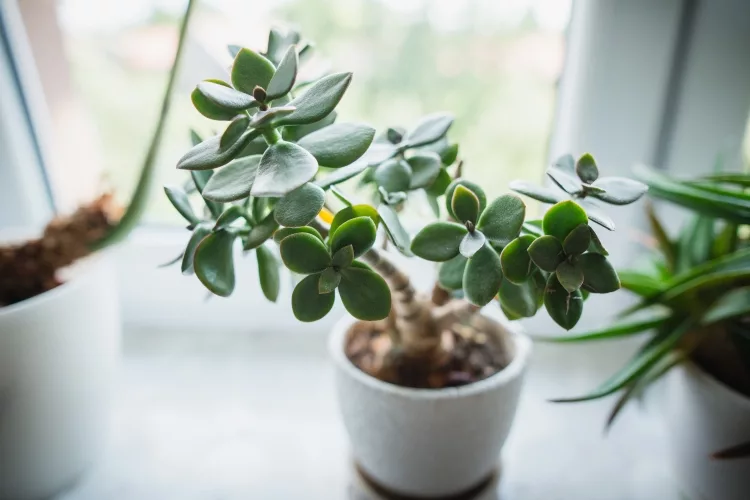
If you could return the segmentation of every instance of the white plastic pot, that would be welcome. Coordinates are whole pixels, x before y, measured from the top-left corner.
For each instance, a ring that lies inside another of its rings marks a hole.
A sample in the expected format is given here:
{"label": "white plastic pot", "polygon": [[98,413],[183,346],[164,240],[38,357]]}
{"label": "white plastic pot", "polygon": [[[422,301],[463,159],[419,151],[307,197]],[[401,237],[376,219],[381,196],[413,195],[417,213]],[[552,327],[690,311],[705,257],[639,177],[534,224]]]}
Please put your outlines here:
{"label": "white plastic pot", "polygon": [[50,291],[17,304],[0,308],[0,498],[18,500],[45,498],[72,484],[96,458],[102,443],[108,417],[115,368],[119,350],[120,322],[114,270],[107,256],[99,255],[80,264],[73,270],[69,281]]}
{"label": "white plastic pot", "polygon": [[665,418],[675,476],[683,492],[695,500],[750,500],[750,458],[729,460],[716,460],[710,457],[715,452],[750,441],[750,399],[734,391],[707,374],[691,362],[671,370],[664,395],[666,399]]}
{"label": "white plastic pot", "polygon": [[435,390],[406,388],[383,382],[366,374],[353,365],[344,352],[346,337],[355,320],[347,316],[334,327],[328,346],[334,362],[337,393],[344,423],[351,442],[353,458],[366,475],[381,486],[395,493],[418,497],[440,497],[454,495],[471,490],[489,477],[498,465],[501,449],[509,433],[519,399],[523,377],[531,351],[531,343],[527,337],[511,331],[512,361],[504,370],[482,381],[462,387]]}

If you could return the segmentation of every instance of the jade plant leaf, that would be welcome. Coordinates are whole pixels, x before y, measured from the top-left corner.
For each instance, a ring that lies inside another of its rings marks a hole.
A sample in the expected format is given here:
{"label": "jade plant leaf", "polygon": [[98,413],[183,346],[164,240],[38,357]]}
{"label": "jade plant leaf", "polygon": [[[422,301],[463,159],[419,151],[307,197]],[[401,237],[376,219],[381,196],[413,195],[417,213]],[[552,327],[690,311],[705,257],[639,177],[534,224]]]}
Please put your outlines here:
{"label": "jade plant leaf", "polygon": [[380,164],[374,171],[374,179],[377,185],[384,188],[387,192],[398,192],[408,190],[411,182],[412,171],[410,166],[406,161],[399,159],[390,159]]}
{"label": "jade plant leaf", "polygon": [[354,250],[352,245],[348,245],[341,248],[335,252],[333,256],[331,265],[339,270],[351,266],[354,259]]}
{"label": "jade plant leaf", "polygon": [[463,286],[463,278],[468,259],[462,255],[458,255],[453,258],[441,264],[439,268],[438,279],[440,286],[447,290],[460,290]]}
{"label": "jade plant leaf", "polygon": [[483,306],[490,302],[497,295],[503,280],[500,258],[494,250],[486,245],[476,253],[469,259],[465,269],[463,280],[463,287],[467,300],[478,306]]}
{"label": "jade plant leaf", "polygon": [[236,159],[225,166],[215,171],[214,175],[209,179],[202,194],[206,198],[213,201],[228,202],[243,199],[248,197],[256,177],[261,158],[261,155],[254,155]]}
{"label": "jade plant leaf", "polygon": [[[196,110],[205,117],[213,120],[226,121],[230,120],[236,116],[241,109],[237,109],[230,107],[226,107],[212,99],[201,89],[209,85],[213,88],[224,89],[240,95],[246,95],[230,88],[228,84],[219,80],[209,80],[198,85],[191,93],[191,100]],[[248,103],[248,108],[252,107],[254,103]],[[250,96],[245,96],[253,101],[255,100]]]}
{"label": "jade plant leaf", "polygon": [[312,179],[316,174],[318,166],[314,157],[304,149],[294,143],[279,141],[268,148],[261,158],[257,174],[251,192],[252,196],[265,197],[280,197],[300,187]]}
{"label": "jade plant leaf", "polygon": [[232,223],[246,215],[242,207],[237,205],[230,205],[227,209],[222,212],[217,218],[214,225],[213,230],[216,231],[228,228]]}
{"label": "jade plant leaf", "polygon": [[276,243],[280,243],[285,238],[293,234],[304,233],[310,234],[314,236],[323,241],[323,238],[317,230],[311,227],[307,226],[300,227],[291,227],[281,228],[275,231],[273,235],[273,238]]}
{"label": "jade plant leaf", "polygon": [[318,288],[318,293],[325,294],[333,292],[338,286],[341,280],[341,274],[332,267],[328,267],[319,275]]}
{"label": "jade plant leaf", "polygon": [[304,226],[314,219],[324,206],[325,200],[325,193],[323,189],[311,183],[307,183],[288,193],[277,202],[274,210],[276,221],[281,225],[291,227],[295,227]]}
{"label": "jade plant leaf", "polygon": [[229,147],[237,141],[247,129],[249,124],[249,117],[246,115],[237,115],[229,124],[222,135],[220,141],[220,149],[225,149]]}
{"label": "jade plant leaf", "polygon": [[499,291],[499,298],[502,306],[516,316],[523,318],[534,316],[538,308],[538,298],[539,292],[533,280],[529,280],[521,284],[516,284],[504,278]]}
{"label": "jade plant leaf", "polygon": [[287,268],[296,273],[303,274],[310,274],[322,272],[323,270],[331,265],[331,258],[328,249],[322,241],[313,235],[306,233],[298,233],[286,237],[281,242],[279,247],[282,260]]}
{"label": "jade plant leaf", "polygon": [[452,212],[458,221],[464,223],[468,221],[476,225],[479,214],[480,207],[478,198],[471,190],[459,184],[453,191],[451,202],[451,206]]}
{"label": "jade plant leaf", "polygon": [[459,145],[456,143],[449,145],[439,153],[442,164],[449,166],[453,164],[457,160],[459,149]]}
{"label": "jade plant leaf", "polygon": [[575,168],[576,173],[583,182],[590,184],[597,180],[599,175],[599,171],[595,161],[592,155],[587,153],[580,157],[576,163]]}
{"label": "jade plant leaf", "polygon": [[347,166],[336,170],[324,177],[315,181],[316,184],[325,190],[330,188],[330,187],[350,179],[361,173],[367,169],[368,165],[364,163],[357,162]]}
{"label": "jade plant leaf", "polygon": [[212,137],[193,147],[178,161],[176,168],[186,170],[201,170],[212,169],[224,165],[239,155],[241,151],[251,140],[260,135],[259,131],[251,130],[242,135],[235,143],[228,147],[222,148],[220,144],[221,140],[221,136],[219,135]]}
{"label": "jade plant leaf", "polygon": [[371,144],[376,131],[368,125],[353,123],[336,123],[311,133],[300,139],[298,144],[312,154],[317,160],[320,165],[333,168],[338,168],[346,166],[358,159],[367,151]]}
{"label": "jade plant leaf", "polygon": [[433,197],[438,197],[443,195],[446,191],[452,182],[450,174],[443,168],[441,168],[432,184],[426,188],[427,194]]}
{"label": "jade plant leaf", "polygon": [[563,242],[563,248],[566,255],[580,255],[587,251],[591,242],[591,234],[592,232],[590,228],[587,224],[582,224],[573,229]]}
{"label": "jade plant leaf", "polygon": [[303,137],[313,132],[328,126],[335,122],[337,115],[336,111],[332,111],[322,119],[309,124],[294,126],[286,126],[283,130],[283,135],[285,139],[295,142],[299,141]]}
{"label": "jade plant leaf", "polygon": [[269,213],[261,222],[252,228],[244,243],[244,250],[248,250],[256,248],[269,239],[274,233],[278,227],[278,224],[275,220],[273,213]]}
{"label": "jade plant leaf", "polygon": [[575,228],[581,224],[586,224],[588,220],[586,213],[578,204],[569,200],[554,204],[545,214],[543,220],[543,230],[546,235],[551,235],[557,239],[562,243],[566,238]]}
{"label": "jade plant leaf", "polygon": [[440,221],[425,226],[414,238],[411,245],[411,251],[416,255],[426,260],[438,262],[444,262],[453,258],[459,254],[459,246],[465,235],[468,234],[468,230],[461,224]]}
{"label": "jade plant leaf", "polygon": [[196,225],[196,226],[189,240],[182,258],[181,268],[182,274],[193,274],[193,266],[195,251],[202,240],[211,233],[212,224],[208,222],[204,222]]}
{"label": "jade plant leaf", "polygon": [[528,250],[528,254],[535,265],[544,271],[549,272],[555,272],[559,264],[564,260],[565,256],[563,248],[560,242],[553,236],[546,235],[538,238],[529,245]]}
{"label": "jade plant leaf", "polygon": [[218,80],[206,80],[198,84],[196,89],[200,94],[213,103],[220,107],[220,109],[227,111],[232,111],[236,116],[237,112],[259,106],[259,102],[250,95],[231,88],[228,83]]}
{"label": "jade plant leaf", "polygon": [[459,250],[460,254],[468,258],[471,257],[484,246],[486,239],[483,233],[477,230],[473,232],[470,232],[464,236],[459,246]]}
{"label": "jade plant leaf", "polygon": [[295,317],[299,320],[305,322],[314,322],[324,317],[331,309],[335,301],[335,293],[319,294],[319,274],[314,274],[305,277],[296,286],[292,294],[292,307]]}
{"label": "jade plant leaf", "polygon": [[524,181],[517,181],[519,180],[510,182],[509,188],[519,193],[541,202],[552,204],[565,200],[565,197],[559,193],[548,188]]}
{"label": "jade plant leaf", "polygon": [[375,224],[371,218],[366,216],[356,217],[341,224],[334,233],[330,236],[330,245],[332,253],[335,253],[339,250],[349,245],[353,246],[354,257],[358,257],[370,249],[375,242],[376,236],[376,228]]}
{"label": "jade plant leaf", "polygon": [[615,270],[609,261],[603,255],[596,253],[587,253],[580,256],[578,260],[578,265],[582,270],[584,277],[583,287],[593,293],[609,293],[620,289],[620,280]]}
{"label": "jade plant leaf", "polygon": [[583,189],[582,182],[573,175],[566,172],[555,167],[547,168],[547,174],[561,189],[569,194],[574,195],[580,193]]}
{"label": "jade plant leaf", "polygon": [[191,224],[196,224],[201,220],[194,212],[186,193],[182,188],[174,186],[165,186],[164,190],[167,197],[176,210]]}
{"label": "jade plant leaf", "polygon": [[569,331],[579,321],[583,308],[583,299],[580,289],[573,292],[568,292],[559,281],[555,273],[549,276],[544,294],[544,305],[550,317],[559,325]]}
{"label": "jade plant leaf", "polygon": [[561,156],[553,162],[552,167],[558,169],[571,175],[575,175],[575,161],[574,157],[570,154],[566,154]]}
{"label": "jade plant leaf", "polygon": [[403,140],[411,147],[417,147],[432,143],[438,140],[444,136],[452,124],[454,119],[451,115],[443,114],[435,114],[424,117],[407,135]]}
{"label": "jade plant leaf", "polygon": [[279,271],[277,261],[272,251],[262,244],[256,250],[256,256],[258,268],[260,285],[264,295],[270,302],[276,302],[279,293],[280,283]]}
{"label": "jade plant leaf", "polygon": [[534,265],[531,260],[528,249],[536,238],[530,235],[524,235],[515,239],[503,248],[500,256],[503,273],[506,280],[518,285],[522,284],[527,281],[534,269]]}
{"label": "jade plant leaf", "polygon": [[566,261],[561,262],[556,269],[556,276],[561,285],[569,292],[573,292],[579,289],[583,283],[584,279],[583,271],[579,265]]}
{"label": "jade plant leaf", "polygon": [[272,107],[265,110],[259,111],[253,115],[252,119],[249,124],[251,128],[267,128],[271,126],[273,122],[284,116],[286,116],[294,112],[296,107],[287,105],[285,106]]}
{"label": "jade plant leaf", "polygon": [[330,234],[334,234],[343,223],[357,217],[370,217],[376,226],[376,228],[380,221],[379,215],[377,212],[372,206],[364,204],[360,204],[356,205],[351,205],[340,210],[336,214],[330,226],[329,231]]}
{"label": "jade plant leaf", "polygon": [[470,190],[476,196],[479,201],[479,212],[482,213],[486,206],[486,196],[483,189],[478,185],[470,181],[462,179],[457,179],[450,183],[450,185],[445,189],[446,203],[446,208],[450,216],[455,219],[457,218],[452,209],[452,201],[455,190],[460,185]]}
{"label": "jade plant leaf", "polygon": [[324,118],[331,113],[343,96],[351,81],[352,73],[335,73],[322,78],[312,85],[301,95],[293,100],[288,104],[296,108],[295,112],[281,118],[273,124],[278,126],[310,124]]}
{"label": "jade plant leaf", "polygon": [[236,236],[228,231],[222,230],[208,235],[198,244],[194,256],[193,264],[196,275],[206,288],[215,294],[224,297],[231,295],[235,286],[235,279],[233,255],[233,244]]}
{"label": "jade plant leaf", "polygon": [[401,223],[397,214],[393,208],[385,204],[381,204],[378,208],[378,213],[388,236],[390,240],[403,255],[411,256],[410,244],[411,244],[409,235]]}
{"label": "jade plant leaf", "polygon": [[297,75],[298,57],[294,46],[290,46],[287,50],[283,58],[279,64],[268,84],[266,91],[268,101],[279,98],[290,92],[294,84]]}
{"label": "jade plant leaf", "polygon": [[374,321],[386,318],[389,314],[391,309],[391,296],[389,287],[382,277],[372,270],[352,266],[341,271],[341,279],[338,289],[343,303],[348,312],[358,319],[368,321]]}
{"label": "jade plant leaf", "polygon": [[593,186],[603,189],[603,192],[595,192],[591,195],[609,204],[618,205],[626,205],[634,202],[644,195],[648,188],[646,185],[631,179],[620,177],[604,177],[593,183]]}
{"label": "jade plant leaf", "polygon": [[436,153],[426,152],[417,152],[411,156],[406,160],[410,167],[412,172],[409,189],[427,188],[433,184],[441,171],[441,162],[440,158]]}
{"label": "jade plant leaf", "polygon": [[519,235],[525,216],[525,204],[517,195],[507,194],[499,197],[492,202],[482,213],[476,228],[481,230],[489,240],[496,244],[504,246],[508,244]]}
{"label": "jade plant leaf", "polygon": [[233,86],[240,91],[252,95],[253,91],[256,86],[266,89],[274,74],[275,69],[272,63],[267,59],[259,54],[247,48],[242,48],[236,55],[232,66],[231,79]]}
{"label": "jade plant leaf", "polygon": [[589,227],[590,231],[590,244],[588,250],[590,252],[599,253],[607,257],[610,254],[608,252],[601,242],[599,238],[593,229],[593,228]]}

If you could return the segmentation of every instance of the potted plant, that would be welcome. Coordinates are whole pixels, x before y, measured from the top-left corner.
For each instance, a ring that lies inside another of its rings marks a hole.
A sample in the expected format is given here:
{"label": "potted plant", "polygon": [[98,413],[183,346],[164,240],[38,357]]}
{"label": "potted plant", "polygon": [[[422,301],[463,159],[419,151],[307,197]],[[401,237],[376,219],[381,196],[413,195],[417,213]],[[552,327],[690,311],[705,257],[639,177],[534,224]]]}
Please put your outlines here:
{"label": "potted plant", "polygon": [[13,500],[47,498],[75,481],[94,460],[103,442],[119,349],[120,318],[114,270],[109,258],[109,248],[123,240],[137,223],[146,207],[155,171],[155,158],[161,139],[192,6],[190,2],[181,27],[175,62],[171,70],[159,118],[132,199],[124,209],[115,202],[111,194],[105,194],[69,215],[55,217],[40,234],[29,228],[3,231],[0,249],[0,498]]}
{"label": "potted plant", "polygon": [[[391,491],[425,497],[452,495],[470,490],[491,474],[512,421],[531,347],[529,341],[505,321],[497,322],[479,312],[492,301],[510,318],[529,317],[544,305],[555,321],[568,330],[579,320],[587,293],[609,293],[619,288],[619,279],[588,219],[613,229],[610,219],[591,203],[586,210],[574,200],[559,200],[541,220],[525,220],[526,207],[520,197],[509,193],[489,201],[480,185],[462,178],[457,146],[446,137],[453,121],[449,114],[428,115],[409,130],[394,126],[378,134],[368,125],[338,121],[335,109],[353,78],[351,73],[333,73],[313,81],[297,81],[298,66],[310,53],[310,46],[295,32],[271,31],[265,52],[230,46],[233,61],[227,78],[200,81],[191,96],[195,109],[207,118],[226,123],[220,133],[203,141],[194,134],[195,145],[176,164],[192,176],[186,186],[168,186],[165,192],[192,232],[180,261],[182,272],[195,275],[213,294],[228,297],[235,287],[234,248],[239,243],[245,255],[255,251],[261,289],[270,301],[278,300],[281,263],[299,278],[290,299],[295,318],[307,322],[319,320],[331,310],[338,295],[349,314],[333,330],[330,341],[340,405],[357,464],[367,477]],[[646,191],[644,185],[625,179],[599,179],[594,159],[588,153],[575,162],[568,156],[555,166],[553,179],[565,185],[563,175],[578,172],[577,184],[589,197],[616,204],[632,203]],[[379,231],[392,251],[440,264],[432,296],[416,291],[409,276],[377,242]],[[399,218],[415,196],[423,196],[442,219],[426,225],[412,237]],[[338,187],[354,177],[373,204],[357,202]],[[519,182],[513,186],[522,193],[557,199],[556,192]],[[194,209],[189,193],[198,193],[201,210]]]}
{"label": "potted plant", "polygon": [[688,180],[679,180],[644,166],[635,168],[635,176],[648,185],[652,196],[688,209],[693,213],[676,238],[670,237],[668,227],[649,204],[647,211],[652,231],[655,251],[647,266],[634,270],[619,272],[622,286],[640,298],[636,305],[623,311],[621,316],[644,315],[601,330],[567,337],[554,337],[547,339],[562,342],[594,341],[650,332],[644,345],[626,365],[594,391],[581,397],[558,399],[562,402],[586,401],[620,393],[606,426],[611,424],[625,404],[668,373],[668,379],[661,396],[675,471],[681,486],[691,498],[709,500],[737,500],[750,498],[750,317],[750,249],[746,224],[750,223],[750,199],[744,190],[750,185],[750,174],[720,173]]}

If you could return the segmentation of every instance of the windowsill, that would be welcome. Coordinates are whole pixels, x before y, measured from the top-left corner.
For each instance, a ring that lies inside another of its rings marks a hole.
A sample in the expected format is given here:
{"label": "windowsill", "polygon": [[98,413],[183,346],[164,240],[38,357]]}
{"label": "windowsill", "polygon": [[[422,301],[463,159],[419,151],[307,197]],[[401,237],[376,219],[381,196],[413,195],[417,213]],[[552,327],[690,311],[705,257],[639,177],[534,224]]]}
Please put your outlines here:
{"label": "windowsill", "polygon": [[[326,326],[318,324],[308,331],[299,328],[283,332],[278,328],[257,329],[249,336],[246,328],[200,330],[127,328],[124,337],[124,357],[109,448],[88,476],[60,500],[171,498],[191,499],[244,498],[375,499],[353,475],[347,439],[336,408],[332,372],[325,353]],[[503,453],[503,474],[496,496],[490,492],[485,498],[538,499],[568,498],[600,500],[644,498],[677,499],[679,495],[669,476],[664,437],[654,407],[642,412],[636,404],[628,408],[605,439],[601,430],[612,401],[557,406],[546,402],[548,397],[575,394],[593,387],[612,366],[621,362],[623,344],[610,343],[607,347],[582,346],[576,347],[537,345],[514,426]]]}

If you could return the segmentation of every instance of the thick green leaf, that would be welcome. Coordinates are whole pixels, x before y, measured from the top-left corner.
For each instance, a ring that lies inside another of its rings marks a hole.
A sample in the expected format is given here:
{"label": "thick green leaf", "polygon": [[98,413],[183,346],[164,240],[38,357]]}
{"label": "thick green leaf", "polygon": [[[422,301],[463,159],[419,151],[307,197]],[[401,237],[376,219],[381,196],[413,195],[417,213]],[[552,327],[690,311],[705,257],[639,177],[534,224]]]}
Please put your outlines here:
{"label": "thick green leaf", "polygon": [[589,198],[581,200],[581,206],[585,211],[587,213],[588,219],[611,231],[615,231],[615,225],[613,220],[602,210],[600,206],[596,204],[596,201]]}
{"label": "thick green leaf", "polygon": [[457,160],[459,149],[459,145],[456,143],[449,145],[441,151],[439,153],[442,164],[448,166],[452,165]]}
{"label": "thick green leaf", "polygon": [[595,192],[591,195],[609,204],[618,205],[626,205],[634,202],[640,198],[647,191],[648,187],[642,183],[631,179],[620,177],[604,177],[593,183],[593,187],[603,188],[604,192]]}
{"label": "thick green leaf", "polygon": [[324,206],[325,200],[325,193],[323,189],[311,183],[307,183],[302,186],[288,193],[277,202],[274,210],[276,221],[281,225],[289,227],[297,227],[304,226],[314,219]]}
{"label": "thick green leaf", "polygon": [[448,187],[445,191],[446,200],[446,208],[449,214],[452,218],[457,219],[456,215],[452,212],[452,201],[456,188],[460,185],[470,190],[476,196],[479,201],[479,213],[483,212],[487,204],[486,196],[483,189],[478,185],[470,181],[462,179],[455,179]]}
{"label": "thick green leaf", "polygon": [[374,179],[377,185],[384,188],[388,192],[408,191],[411,182],[412,170],[406,161],[399,159],[390,159],[380,164],[374,171]]}
{"label": "thick green leaf", "polygon": [[550,235],[556,238],[562,243],[575,228],[582,224],[587,224],[588,218],[585,211],[576,203],[570,200],[554,204],[545,214],[543,220],[543,230],[546,235]]}
{"label": "thick green leaf", "polygon": [[256,248],[256,256],[258,268],[260,285],[265,297],[272,302],[276,302],[279,293],[280,283],[278,264],[273,252],[263,245]]}
{"label": "thick green leaf", "polygon": [[354,260],[354,250],[352,245],[347,245],[334,253],[332,260],[332,267],[339,270],[350,266]]}
{"label": "thick green leaf", "polygon": [[199,243],[195,251],[193,264],[196,275],[206,288],[216,295],[227,297],[233,292],[235,285],[234,263],[232,250],[235,236],[232,232],[222,230],[208,235]]}
{"label": "thick green leaf", "polygon": [[436,153],[428,152],[416,152],[406,160],[411,168],[412,172],[409,189],[428,188],[435,182],[442,168],[440,158]]}
{"label": "thick green leaf", "polygon": [[389,287],[383,278],[372,270],[352,266],[341,271],[342,278],[338,288],[340,296],[345,307],[350,314],[358,319],[366,321],[374,321],[386,318],[389,314],[391,309],[391,296]]}
{"label": "thick green leaf", "polygon": [[486,239],[483,233],[477,230],[470,232],[464,236],[459,246],[459,251],[463,256],[470,258],[485,245]]}
{"label": "thick green leaf", "polygon": [[213,228],[214,231],[227,228],[231,226],[231,224],[237,220],[246,216],[245,211],[242,206],[236,205],[231,205],[224,211],[217,218]]}
{"label": "thick green leaf", "polygon": [[556,269],[556,276],[561,285],[569,292],[573,292],[579,289],[583,283],[584,279],[583,271],[579,265],[564,260]]}
{"label": "thick green leaf", "polygon": [[544,235],[542,228],[542,220],[531,220],[523,223],[522,227],[522,231],[529,235],[531,235],[536,237],[540,237]]}
{"label": "thick green leaf", "polygon": [[601,254],[608,257],[609,253],[608,252],[601,242],[598,236],[595,232],[593,228],[589,227],[590,233],[590,240],[589,251],[592,252]]}
{"label": "thick green leaf", "polygon": [[268,109],[259,111],[254,114],[250,123],[250,127],[259,129],[271,127],[273,123],[282,117],[293,113],[295,110],[294,106],[284,105],[286,106],[280,106],[268,108]]}
{"label": "thick green leaf", "polygon": [[354,123],[336,123],[309,134],[299,140],[298,144],[312,154],[317,160],[320,165],[333,168],[339,168],[350,164],[364,155],[372,143],[375,132],[373,128],[367,125]]}
{"label": "thick green leaf", "polygon": [[451,210],[457,220],[463,223],[469,221],[473,224],[476,224],[479,214],[479,199],[472,191],[459,184],[453,191],[451,202]]}
{"label": "thick green leaf", "polygon": [[323,238],[317,230],[311,227],[307,226],[303,226],[301,227],[292,227],[282,228],[275,231],[273,238],[276,243],[280,243],[284,238],[293,234],[304,233],[311,234],[319,239],[323,242]]}
{"label": "thick green leaf", "polygon": [[527,281],[534,269],[534,265],[530,258],[528,250],[530,245],[534,242],[536,238],[530,235],[524,235],[513,240],[507,245],[503,249],[500,256],[502,269],[506,280],[518,285],[522,284]]}
{"label": "thick green leaf", "polygon": [[584,281],[583,286],[592,293],[609,293],[620,289],[620,280],[615,270],[609,261],[603,255],[595,253],[587,253],[580,256],[578,260],[578,265],[583,272],[584,276]]}
{"label": "thick green leaf", "polygon": [[564,288],[554,273],[549,276],[545,290],[544,303],[546,309],[550,317],[559,325],[567,330],[573,328],[580,318],[583,308],[583,298],[580,290],[570,292]]}
{"label": "thick green leaf", "polygon": [[376,225],[370,217],[364,216],[352,218],[342,223],[330,237],[330,242],[331,252],[335,253],[342,248],[351,245],[354,251],[354,257],[358,257],[370,249],[375,242],[376,236]]}
{"label": "thick green leaf", "polygon": [[332,267],[328,267],[319,275],[318,288],[318,292],[321,294],[325,294],[333,292],[338,286],[341,280],[341,274],[336,270]]}
{"label": "thick green leaf", "polygon": [[424,117],[407,135],[404,140],[408,143],[410,147],[417,147],[432,143],[443,137],[447,132],[454,120],[453,116],[445,114],[435,114]]}
{"label": "thick green leaf", "polygon": [[165,186],[164,190],[167,197],[176,210],[191,224],[197,224],[200,220],[193,210],[187,195],[184,190],[179,187],[173,186]]}
{"label": "thick green leaf", "polygon": [[463,287],[465,294],[467,300],[478,306],[483,306],[489,303],[497,295],[503,280],[500,258],[494,250],[488,245],[486,245],[472,256],[467,263],[463,279]]}
{"label": "thick green leaf", "polygon": [[238,90],[247,94],[253,95],[253,89],[257,86],[266,89],[274,74],[275,70],[273,64],[264,57],[257,53],[247,48],[242,48],[236,55],[232,66],[231,79],[233,86]]}
{"label": "thick green leaf", "polygon": [[182,274],[193,274],[193,267],[194,257],[196,249],[202,240],[211,233],[212,227],[211,223],[204,222],[196,225],[186,247],[186,249],[182,257],[181,270]]}
{"label": "thick green leaf", "polygon": [[241,151],[251,140],[260,135],[259,131],[251,130],[242,135],[235,143],[228,147],[222,148],[220,144],[221,140],[221,136],[219,135],[212,137],[192,148],[186,153],[182,157],[177,164],[177,169],[190,170],[201,170],[212,169],[224,165],[239,155]]}
{"label": "thick green leaf", "polygon": [[570,154],[565,154],[556,159],[551,166],[571,175],[575,175],[575,161],[574,157]]}
{"label": "thick green leaf", "polygon": [[250,95],[231,88],[228,83],[218,80],[207,80],[197,84],[197,91],[208,100],[219,107],[217,110],[221,110],[222,113],[231,112],[235,115],[240,111],[256,107],[260,104]]}
{"label": "thick green leaf", "polygon": [[213,176],[209,179],[202,194],[206,198],[210,200],[224,202],[239,200],[249,196],[252,186],[255,180],[261,159],[261,155],[254,155],[241,158],[235,160],[215,172]]}
{"label": "thick green leaf", "polygon": [[[226,121],[230,120],[236,116],[239,110],[223,106],[211,99],[201,90],[201,86],[210,85],[216,88],[224,88],[238,94],[245,95],[228,87],[228,84],[219,80],[209,80],[200,84],[191,92],[191,100],[196,110],[205,117],[213,120]],[[247,96],[251,99],[253,97]]]}
{"label": "thick green leaf", "polygon": [[326,268],[331,265],[331,257],[325,244],[313,235],[301,231],[300,233],[289,235],[282,240],[279,246],[282,260],[287,268],[296,273],[301,274],[311,274],[321,272]]}
{"label": "thick green leaf", "polygon": [[270,81],[266,90],[268,101],[274,100],[287,94],[292,89],[297,75],[298,57],[294,46],[290,46],[274,73]]}
{"label": "thick green leaf", "polygon": [[356,162],[348,166],[336,170],[321,179],[316,180],[315,184],[319,186],[325,190],[330,188],[332,186],[341,183],[358,175],[368,168],[369,166],[365,163]]}
{"label": "thick green leaf", "polygon": [[244,250],[248,250],[256,248],[272,237],[278,227],[278,223],[275,221],[274,214],[270,213],[258,224],[251,230],[245,241]]}
{"label": "thick green leaf", "polygon": [[495,199],[482,213],[477,226],[485,235],[489,240],[496,244],[504,246],[517,237],[519,234],[525,218],[525,204],[518,196],[510,194],[505,194]]}
{"label": "thick green leaf", "polygon": [[537,310],[537,297],[539,293],[533,280],[529,280],[521,284],[515,284],[506,279],[502,281],[499,293],[499,299],[503,308],[519,318],[533,317]]}
{"label": "thick green leaf", "polygon": [[584,153],[578,160],[575,167],[578,176],[584,183],[590,184],[597,180],[599,175],[599,171],[595,161],[592,155],[588,153]]}
{"label": "thick green leaf", "polygon": [[586,252],[590,245],[591,241],[591,234],[592,232],[587,224],[581,224],[568,234],[563,243],[563,248],[567,256],[568,255],[578,255]]}
{"label": "thick green leaf", "polygon": [[452,182],[450,174],[442,167],[439,171],[437,176],[433,183],[428,187],[426,189],[427,194],[433,197],[438,197],[443,195]]}
{"label": "thick green leaf", "polygon": [[409,235],[402,225],[398,216],[393,208],[385,204],[381,204],[378,208],[378,213],[388,236],[390,240],[402,254],[409,256],[412,255],[410,248],[411,241]]}
{"label": "thick green leaf", "polygon": [[430,224],[424,227],[414,238],[411,245],[411,251],[416,255],[424,259],[437,262],[444,262],[449,260],[459,254],[459,247],[461,242],[468,231],[463,225],[455,223],[442,221]]}
{"label": "thick green leaf", "polygon": [[351,81],[352,73],[335,73],[322,78],[312,85],[300,96],[292,100],[288,105],[295,106],[295,112],[279,119],[274,125],[280,126],[310,124],[324,118],[331,113],[343,96]]}
{"label": "thick green leaf", "polygon": [[439,268],[438,279],[440,286],[447,290],[460,290],[463,286],[463,278],[468,259],[462,255],[457,255],[457,256],[441,264]]}
{"label": "thick green leaf", "polygon": [[565,259],[564,251],[560,242],[554,236],[545,235],[534,240],[528,247],[528,253],[534,264],[544,271],[549,272],[555,272],[560,263]]}
{"label": "thick green leaf", "polygon": [[554,167],[549,167],[546,172],[549,177],[564,191],[571,195],[575,195],[581,192],[583,188],[581,181],[573,174],[567,173],[567,172]]}
{"label": "thick green leaf", "polygon": [[335,293],[319,294],[319,274],[314,274],[306,277],[299,282],[292,293],[292,307],[294,315],[299,321],[308,322],[314,322],[324,317],[331,309],[335,301]]}
{"label": "thick green leaf", "polygon": [[565,197],[557,192],[547,188],[529,182],[516,180],[511,182],[509,186],[510,189],[533,199],[546,203],[553,204],[564,200]]}
{"label": "thick green leaf", "polygon": [[330,226],[329,233],[334,234],[343,223],[357,217],[370,217],[374,223],[376,228],[380,221],[380,217],[377,211],[372,206],[364,204],[359,204],[357,205],[351,205],[340,210],[336,214]]}
{"label": "thick green leaf", "polygon": [[294,126],[288,126],[284,127],[283,132],[284,139],[293,142],[297,142],[303,137],[311,133],[326,127],[334,123],[337,117],[336,111],[333,111],[322,119],[309,124]]}
{"label": "thick green leaf", "polygon": [[314,178],[318,168],[315,158],[304,149],[294,143],[279,141],[268,148],[261,158],[257,174],[251,192],[252,196],[267,197],[280,197],[298,188]]}

